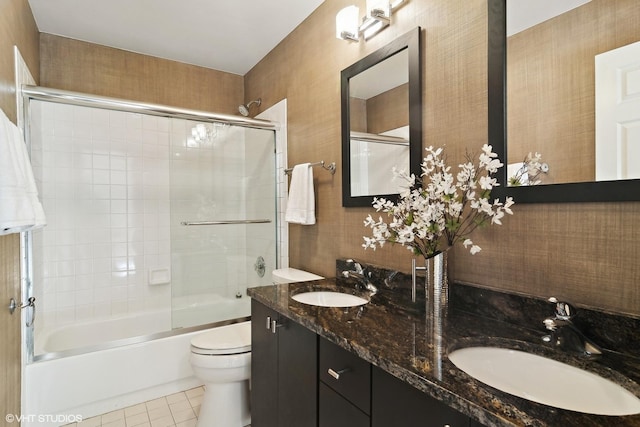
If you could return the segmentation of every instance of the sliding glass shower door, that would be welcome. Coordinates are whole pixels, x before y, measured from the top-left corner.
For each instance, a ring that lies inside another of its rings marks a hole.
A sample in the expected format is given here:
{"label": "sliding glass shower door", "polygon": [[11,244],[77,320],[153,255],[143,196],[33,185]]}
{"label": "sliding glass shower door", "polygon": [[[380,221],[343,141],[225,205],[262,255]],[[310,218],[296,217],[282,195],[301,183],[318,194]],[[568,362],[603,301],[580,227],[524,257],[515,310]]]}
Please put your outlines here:
{"label": "sliding glass shower door", "polygon": [[250,301],[246,294],[246,288],[271,283],[271,272],[276,266],[276,235],[275,140],[273,131],[217,124],[198,123],[186,120],[173,119],[171,138],[171,219],[172,321],[174,329],[250,315]]}

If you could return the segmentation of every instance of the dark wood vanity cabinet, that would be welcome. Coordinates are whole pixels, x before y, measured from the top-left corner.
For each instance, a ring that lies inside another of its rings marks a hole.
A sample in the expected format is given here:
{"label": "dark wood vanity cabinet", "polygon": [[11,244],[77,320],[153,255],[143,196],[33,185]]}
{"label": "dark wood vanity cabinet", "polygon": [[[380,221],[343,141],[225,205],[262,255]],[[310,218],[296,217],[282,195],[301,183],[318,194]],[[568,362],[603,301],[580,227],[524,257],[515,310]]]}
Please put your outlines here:
{"label": "dark wood vanity cabinet", "polygon": [[445,427],[481,427],[475,421],[376,367],[358,356],[319,336],[297,323],[252,299],[252,362],[251,409],[252,427]]}
{"label": "dark wood vanity cabinet", "polygon": [[466,415],[462,414],[400,380],[379,368],[372,366],[372,410],[371,416],[372,420],[371,427],[392,427],[396,426],[409,427],[474,427],[479,425],[469,419]]}
{"label": "dark wood vanity cabinet", "polygon": [[317,371],[318,338],[316,334],[272,310],[260,303],[252,299],[252,353],[251,366],[252,370],[251,401],[252,427],[309,427],[317,425],[318,380]]}

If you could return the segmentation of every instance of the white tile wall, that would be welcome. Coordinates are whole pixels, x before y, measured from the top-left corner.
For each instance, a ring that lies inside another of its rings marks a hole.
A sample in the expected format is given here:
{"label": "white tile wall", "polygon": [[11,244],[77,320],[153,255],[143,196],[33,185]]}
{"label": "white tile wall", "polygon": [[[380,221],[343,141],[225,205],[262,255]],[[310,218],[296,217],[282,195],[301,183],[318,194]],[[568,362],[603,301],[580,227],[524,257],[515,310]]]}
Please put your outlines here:
{"label": "white tile wall", "polygon": [[164,118],[148,118],[138,114],[110,111],[31,100],[31,134],[34,170],[48,221],[48,226],[34,234],[34,292],[39,304],[40,321],[36,323],[36,348],[42,350],[43,342],[38,338],[45,329],[50,331],[70,323],[115,317],[146,310],[166,310],[166,321],[156,325],[158,331],[170,328],[171,286],[148,286],[146,274],[150,268],[170,268],[169,219],[169,180],[167,171],[169,159],[169,120]]}

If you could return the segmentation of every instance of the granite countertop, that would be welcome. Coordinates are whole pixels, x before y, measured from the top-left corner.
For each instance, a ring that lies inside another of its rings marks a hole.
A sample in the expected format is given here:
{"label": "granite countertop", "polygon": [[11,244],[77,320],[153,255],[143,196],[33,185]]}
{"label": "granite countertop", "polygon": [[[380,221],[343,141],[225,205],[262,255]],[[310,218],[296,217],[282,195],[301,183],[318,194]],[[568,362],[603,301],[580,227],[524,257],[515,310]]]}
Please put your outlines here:
{"label": "granite countertop", "polygon": [[[500,346],[544,355],[595,372],[620,384],[640,397],[640,359],[609,350],[596,360],[588,360],[544,346],[541,340],[544,331],[507,322],[504,318],[515,313],[529,313],[523,317],[539,318],[529,306],[514,306],[514,300],[505,301],[503,295],[452,284],[450,305],[446,316],[433,317],[432,310],[425,310],[425,302],[412,303],[406,293],[382,289],[364,306],[348,308],[317,307],[297,302],[290,297],[301,292],[317,290],[347,291],[367,297],[367,292],[356,290],[352,283],[339,278],[300,283],[267,286],[249,289],[248,293],[254,299],[410,384],[424,392],[487,426],[547,426],[580,427],[612,425],[621,426],[640,426],[640,415],[616,417],[585,414],[546,406],[507,394],[473,379],[450,362],[446,354],[453,349],[473,345]],[[492,304],[502,307],[500,316],[486,315],[481,310],[496,311]],[[571,385],[553,384],[553,378],[549,378],[549,387],[567,387],[567,394],[572,392]],[[484,303],[478,312],[467,308],[484,299]],[[637,323],[625,326],[637,329]],[[511,306],[513,313],[509,313],[505,306]],[[628,379],[616,373],[622,372]]]}

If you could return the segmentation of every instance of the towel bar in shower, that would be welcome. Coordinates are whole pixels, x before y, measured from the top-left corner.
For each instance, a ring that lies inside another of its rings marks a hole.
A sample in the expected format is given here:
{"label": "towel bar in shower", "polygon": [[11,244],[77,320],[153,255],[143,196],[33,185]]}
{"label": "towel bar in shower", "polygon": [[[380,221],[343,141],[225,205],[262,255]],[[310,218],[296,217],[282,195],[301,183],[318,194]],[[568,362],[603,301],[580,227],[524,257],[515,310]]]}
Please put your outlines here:
{"label": "towel bar in shower", "polygon": [[232,220],[210,221],[185,221],[181,222],[181,225],[186,226],[214,225],[239,224],[245,224],[266,223],[270,223],[273,221],[269,219],[258,219],[254,220]]}

